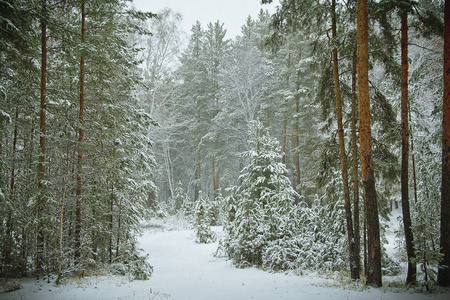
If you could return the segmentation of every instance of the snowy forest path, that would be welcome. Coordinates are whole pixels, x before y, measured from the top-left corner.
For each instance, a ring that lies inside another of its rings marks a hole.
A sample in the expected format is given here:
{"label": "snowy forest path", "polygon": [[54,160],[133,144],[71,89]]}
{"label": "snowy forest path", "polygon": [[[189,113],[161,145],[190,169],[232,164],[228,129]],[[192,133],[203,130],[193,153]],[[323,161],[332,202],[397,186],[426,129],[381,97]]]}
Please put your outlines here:
{"label": "snowy forest path", "polygon": [[[143,233],[137,245],[149,256],[148,261],[155,269],[149,280],[131,280],[126,276],[109,275],[99,276],[87,276],[83,278],[69,278],[60,286],[31,278],[22,279],[23,288],[10,293],[0,293],[0,299],[65,300],[79,299],[90,300],[109,299],[132,300],[142,299],[161,300],[219,300],[223,299],[238,300],[256,299],[261,300],[283,299],[308,300],[340,299],[359,300],[420,300],[425,299],[440,300],[449,299],[449,289],[447,293],[426,294],[414,293],[410,290],[397,289],[384,286],[378,289],[365,287],[361,284],[345,284],[338,279],[318,277],[314,274],[306,274],[299,276],[293,274],[271,273],[255,268],[237,269],[227,258],[217,258],[212,254],[217,251],[218,242],[210,244],[196,244],[194,230],[167,230],[170,225],[163,230],[159,228],[155,230],[155,226],[144,228]],[[222,230],[219,226],[212,229],[221,236]]]}
{"label": "snowy forest path", "polygon": [[[231,299],[235,300],[254,299],[262,300],[267,299],[310,299],[314,300],[325,299],[406,299],[410,300],[419,299],[447,299],[448,294],[432,295],[414,294],[396,291],[384,287],[380,289],[367,288],[360,285],[354,285],[345,287],[338,287],[339,283],[330,279],[320,278],[313,274],[300,276],[280,273],[271,273],[255,268],[238,269],[227,258],[217,258],[213,255],[217,250],[218,242],[210,244],[201,244],[195,243],[195,233],[191,230],[155,231],[146,229],[139,241],[139,245],[149,256],[149,263],[154,266],[154,271],[146,286],[166,297],[160,299],[173,299],[177,300],[192,299]],[[221,236],[222,231],[220,227],[214,227],[213,230]]]}
{"label": "snowy forest path", "polygon": [[[225,258],[217,258],[213,255],[218,246],[218,242],[210,244],[196,244],[193,230],[184,230],[180,231],[169,231],[157,233],[146,231],[140,239],[140,245],[149,256],[149,262],[154,266],[154,272],[148,284],[155,290],[168,295],[177,300],[188,299],[329,299],[333,296],[328,289],[320,288],[310,288],[310,284],[317,283],[317,279],[303,278],[294,275],[274,274],[253,268],[239,269],[234,266]],[[217,227],[213,229],[220,234],[221,229]],[[325,298],[324,294],[329,294]]]}

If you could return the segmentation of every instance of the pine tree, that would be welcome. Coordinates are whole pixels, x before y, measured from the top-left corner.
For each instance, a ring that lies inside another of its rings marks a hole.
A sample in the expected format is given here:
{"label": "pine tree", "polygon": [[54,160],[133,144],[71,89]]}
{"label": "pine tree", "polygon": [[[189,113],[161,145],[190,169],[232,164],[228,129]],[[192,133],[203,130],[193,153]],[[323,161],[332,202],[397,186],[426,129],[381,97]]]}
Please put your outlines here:
{"label": "pine tree", "polygon": [[45,0],[43,0],[41,5],[42,7],[41,32],[41,74],[40,97],[40,123],[39,121],[40,133],[39,141],[40,147],[40,152],[38,170],[38,181],[39,197],[37,205],[37,216],[38,220],[37,237],[36,264],[39,273],[42,271],[44,251],[44,236],[42,215],[45,210],[45,204],[46,200],[45,193],[45,174],[46,140],[46,113],[47,99],[46,101],[47,93],[47,21],[48,17],[47,8],[47,4]]}
{"label": "pine tree", "polygon": [[381,272],[381,254],[379,220],[375,184],[372,155],[370,116],[369,85],[368,70],[368,31],[367,4],[367,0],[357,0],[357,46],[358,68],[358,91],[360,134],[360,149],[361,159],[362,177],[365,201],[365,211],[367,223],[368,245],[368,258],[367,283],[371,285],[375,285],[379,287],[382,285]]}
{"label": "pine tree", "polygon": [[402,154],[401,161],[402,165],[401,178],[401,192],[403,216],[403,224],[405,232],[405,236],[408,260],[408,268],[406,282],[407,284],[416,282],[416,266],[415,257],[414,240],[411,226],[411,221],[409,199],[409,144],[410,146],[408,115],[409,108],[408,93],[408,11],[411,7],[403,7],[401,13],[401,63],[402,67],[401,78],[401,124],[402,146]]}
{"label": "pine tree", "polygon": [[[345,208],[348,239],[349,243],[349,250],[351,278],[355,280],[359,279],[359,263],[360,259],[359,255],[356,251],[356,242],[354,234],[353,222],[351,209],[350,196],[348,181],[348,177],[347,158],[345,149],[344,132],[342,118],[342,105],[340,84],[339,71],[338,52],[335,47],[332,51],[334,84],[336,103],[336,115],[338,131],[341,166]],[[336,10],[336,1],[332,0],[332,36],[335,40],[337,37]]]}

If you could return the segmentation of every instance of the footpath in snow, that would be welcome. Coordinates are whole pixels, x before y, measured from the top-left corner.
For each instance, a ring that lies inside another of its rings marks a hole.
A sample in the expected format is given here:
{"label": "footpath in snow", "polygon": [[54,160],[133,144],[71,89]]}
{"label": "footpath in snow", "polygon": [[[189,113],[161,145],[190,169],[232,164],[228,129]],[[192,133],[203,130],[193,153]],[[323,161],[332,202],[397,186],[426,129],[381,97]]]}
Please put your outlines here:
{"label": "footpath in snow", "polygon": [[[208,300],[231,299],[235,300],[246,299],[270,300],[277,299],[303,299],[307,300],[332,299],[336,300],[341,299],[394,299],[416,300],[429,299],[450,299],[450,289],[445,293],[427,295],[413,293],[388,287],[376,289],[357,284],[340,287],[331,279],[326,279],[311,275],[303,275],[299,276],[291,274],[269,273],[255,268],[241,269],[235,268],[226,258],[217,258],[213,256],[218,244],[196,244],[193,230],[166,230],[151,228],[146,228],[139,244],[149,256],[150,263],[154,266],[154,273],[148,281],[134,281],[130,282],[124,277],[113,276],[87,277],[83,279],[72,279],[57,288],[54,284],[38,283],[31,279],[23,281],[23,289],[10,293],[0,295],[0,299],[142,299]],[[221,228],[214,228],[219,234]]]}

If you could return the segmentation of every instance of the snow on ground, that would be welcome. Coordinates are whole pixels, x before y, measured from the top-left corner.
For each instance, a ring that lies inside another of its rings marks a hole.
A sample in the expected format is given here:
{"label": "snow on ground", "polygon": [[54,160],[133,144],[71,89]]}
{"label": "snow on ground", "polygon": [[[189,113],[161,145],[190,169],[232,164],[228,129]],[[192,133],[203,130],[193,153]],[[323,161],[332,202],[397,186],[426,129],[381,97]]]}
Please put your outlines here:
{"label": "snow on ground", "polygon": [[[177,229],[173,226],[159,224],[145,229],[140,241],[140,245],[149,256],[150,263],[154,266],[154,273],[148,281],[128,281],[125,277],[113,276],[87,277],[83,279],[72,279],[57,288],[54,284],[38,283],[32,279],[23,280],[23,289],[13,292],[0,294],[0,299],[130,299],[174,299],[178,300],[189,299],[216,299],[256,299],[260,300],[287,299],[321,300],[326,299],[394,299],[416,300],[423,299],[450,299],[450,289],[445,289],[446,293],[426,294],[413,293],[409,290],[401,290],[385,286],[378,289],[366,287],[359,283],[350,284],[339,278],[326,278],[311,274],[300,275],[266,272],[255,268],[241,269],[236,268],[225,258],[217,258],[212,254],[217,250],[218,243],[208,244],[196,244],[194,232],[185,228]],[[220,235],[222,230],[219,226],[213,229]]]}

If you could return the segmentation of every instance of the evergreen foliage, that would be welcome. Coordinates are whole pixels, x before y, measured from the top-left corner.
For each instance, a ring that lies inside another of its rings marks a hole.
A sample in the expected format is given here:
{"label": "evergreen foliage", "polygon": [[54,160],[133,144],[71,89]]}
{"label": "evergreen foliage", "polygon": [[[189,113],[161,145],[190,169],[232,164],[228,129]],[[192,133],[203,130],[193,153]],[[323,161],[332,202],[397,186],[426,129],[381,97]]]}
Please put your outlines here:
{"label": "evergreen foliage", "polygon": [[195,207],[195,220],[194,229],[196,233],[196,243],[210,243],[215,241],[216,237],[214,233],[211,229],[211,224],[215,222],[212,213],[214,208],[213,207],[208,199],[202,196],[202,194],[200,191],[199,198],[196,202]]}
{"label": "evergreen foliage", "polygon": [[254,265],[262,266],[264,262],[264,254],[269,246],[285,237],[288,224],[287,216],[293,205],[296,193],[291,186],[290,180],[285,176],[286,168],[281,162],[281,154],[278,144],[264,129],[259,121],[251,122],[250,134],[251,138],[251,149],[241,155],[248,160],[248,164],[241,172],[240,179],[242,183],[231,191],[231,197],[227,200],[229,207],[228,211],[236,210],[234,214],[228,222],[226,229],[228,235],[225,241],[225,247],[228,254],[235,264],[241,267]]}
{"label": "evergreen foliage", "polygon": [[[136,50],[131,43],[129,34],[139,28],[138,23],[153,14],[131,13],[124,1],[86,1],[86,24],[89,28],[85,42],[80,42],[80,1],[1,1],[1,18],[2,34],[0,38],[1,52],[1,134],[0,143],[1,167],[0,240],[5,246],[0,250],[1,276],[18,276],[35,273],[39,276],[50,274],[69,274],[113,262],[124,264],[126,271],[138,279],[150,275],[151,269],[146,260],[139,256],[135,238],[140,229],[139,221],[146,213],[145,203],[148,195],[155,187],[149,175],[154,167],[153,155],[146,151],[149,141],[142,133],[144,128],[150,126],[152,120],[139,106],[133,92],[140,80]],[[41,30],[36,26],[42,19],[47,25],[47,39],[46,122],[45,136],[41,136],[39,120],[39,81],[41,53]],[[76,149],[83,149],[82,187],[80,248],[75,241],[75,223]],[[80,56],[82,51],[87,59],[85,67],[85,117],[82,125],[78,120]],[[39,140],[45,138],[45,176],[38,188],[37,166],[40,162]],[[80,127],[86,132],[82,144],[78,143],[77,131]]]}

